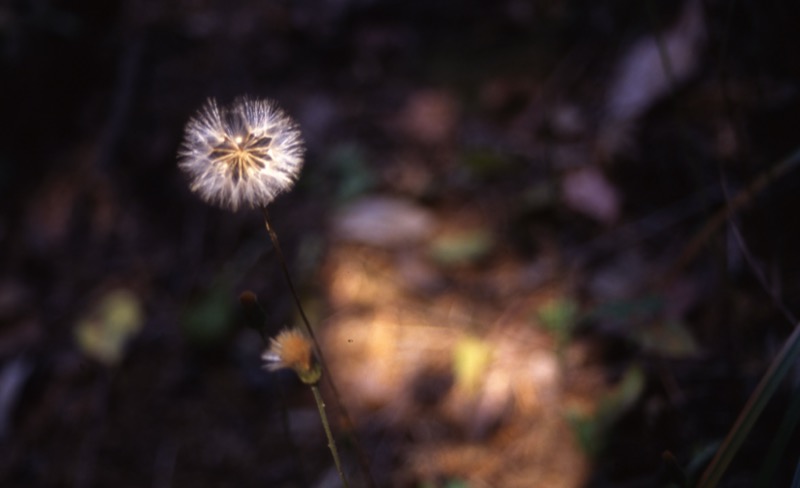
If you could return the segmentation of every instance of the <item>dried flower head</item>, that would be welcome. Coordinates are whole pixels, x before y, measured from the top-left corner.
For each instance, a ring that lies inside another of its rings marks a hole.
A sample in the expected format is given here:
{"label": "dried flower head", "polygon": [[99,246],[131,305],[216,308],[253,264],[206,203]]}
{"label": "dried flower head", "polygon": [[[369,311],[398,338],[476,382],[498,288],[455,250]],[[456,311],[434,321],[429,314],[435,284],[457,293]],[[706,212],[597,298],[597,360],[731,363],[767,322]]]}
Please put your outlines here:
{"label": "dried flower head", "polygon": [[189,175],[191,190],[199,195],[204,201],[235,211],[242,206],[263,207],[272,201],[277,195],[290,189],[296,180],[303,164],[304,146],[299,129],[292,119],[271,100],[262,100],[240,97],[229,105],[220,107],[214,99],[209,99],[197,114],[188,122],[179,155],[179,167]]}
{"label": "dried flower head", "polygon": [[316,384],[321,376],[321,368],[314,358],[312,343],[304,333],[297,329],[285,329],[275,337],[270,339],[270,348],[262,355],[266,368],[272,371],[285,368],[293,369],[300,379],[307,384]]}

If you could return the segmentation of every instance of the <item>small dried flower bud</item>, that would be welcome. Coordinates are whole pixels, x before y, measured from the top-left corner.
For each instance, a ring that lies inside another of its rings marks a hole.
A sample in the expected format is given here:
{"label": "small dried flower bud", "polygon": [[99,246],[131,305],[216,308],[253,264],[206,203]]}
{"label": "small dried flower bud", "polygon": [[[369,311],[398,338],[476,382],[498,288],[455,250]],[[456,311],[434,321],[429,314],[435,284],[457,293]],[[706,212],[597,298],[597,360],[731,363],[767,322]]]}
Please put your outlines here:
{"label": "small dried flower bud", "polygon": [[299,129],[292,119],[271,100],[260,100],[243,97],[235,100],[232,104],[220,107],[214,99],[209,99],[200,111],[188,122],[179,154],[179,166],[189,177],[191,190],[208,203],[235,211],[243,206],[256,207],[266,206],[279,194],[289,190],[296,180],[303,165],[304,147]]}
{"label": "small dried flower bud", "polygon": [[294,370],[304,384],[316,384],[321,376],[321,368],[315,359],[312,344],[305,334],[297,329],[285,329],[275,337],[270,339],[270,347],[262,356],[266,368],[271,371],[286,368]]}

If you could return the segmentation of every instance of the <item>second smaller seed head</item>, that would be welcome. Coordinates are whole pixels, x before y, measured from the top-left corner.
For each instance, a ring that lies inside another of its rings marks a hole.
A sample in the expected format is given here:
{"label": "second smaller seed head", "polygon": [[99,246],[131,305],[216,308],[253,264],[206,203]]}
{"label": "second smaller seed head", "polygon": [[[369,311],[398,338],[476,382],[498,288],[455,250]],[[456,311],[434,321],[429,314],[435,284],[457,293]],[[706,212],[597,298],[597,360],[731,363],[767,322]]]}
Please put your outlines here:
{"label": "second smaller seed head", "polygon": [[308,337],[298,329],[285,329],[275,337],[270,339],[270,348],[262,354],[262,358],[265,362],[265,367],[272,371],[285,368],[293,369],[303,383],[311,385],[316,384],[321,377],[321,367],[314,356],[312,344]]}

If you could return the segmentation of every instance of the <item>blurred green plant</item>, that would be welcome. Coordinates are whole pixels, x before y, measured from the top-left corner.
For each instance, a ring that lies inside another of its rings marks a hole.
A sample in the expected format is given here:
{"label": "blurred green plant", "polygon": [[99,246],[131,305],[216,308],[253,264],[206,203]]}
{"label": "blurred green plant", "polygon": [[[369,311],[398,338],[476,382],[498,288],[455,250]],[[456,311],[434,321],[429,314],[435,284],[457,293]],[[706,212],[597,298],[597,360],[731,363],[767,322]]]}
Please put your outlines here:
{"label": "blurred green plant", "polygon": [[607,437],[614,424],[627,412],[631,409],[641,396],[645,385],[645,374],[638,365],[632,365],[626,371],[619,383],[601,398],[594,413],[581,412],[576,410],[567,413],[567,418],[583,451],[590,456],[594,457],[601,453],[605,446]]}
{"label": "blurred green plant", "polygon": [[231,299],[232,291],[225,281],[219,280],[188,304],[183,311],[181,318],[181,328],[186,338],[194,344],[202,346],[213,344],[226,335],[233,325],[236,309]]}
{"label": "blurred green plant", "polygon": [[496,151],[486,148],[472,148],[464,151],[461,155],[461,161],[470,173],[480,178],[485,178],[508,171],[512,166],[507,156]]}
{"label": "blurred green plant", "polygon": [[351,200],[370,191],[375,185],[376,179],[371,167],[368,163],[367,156],[363,148],[355,143],[344,143],[334,147],[329,153],[328,162],[334,169],[338,177],[338,184],[336,188],[336,201],[343,202]]}
{"label": "blurred green plant", "polygon": [[494,235],[487,229],[480,228],[472,230],[441,236],[433,240],[429,249],[429,254],[436,263],[445,267],[456,267],[472,264],[488,256],[495,244]]}
{"label": "blurred green plant", "polygon": [[682,321],[663,316],[664,302],[663,297],[656,295],[646,295],[641,297],[608,301],[600,304],[587,313],[587,318],[598,322],[609,323],[623,336],[637,345],[644,351],[666,357],[673,358],[686,358],[696,356],[700,349],[693,336]]}
{"label": "blurred green plant", "polygon": [[536,316],[539,324],[555,338],[558,350],[560,350],[569,343],[580,318],[580,307],[576,301],[567,297],[559,297],[551,300],[542,305],[536,312]]}
{"label": "blurred green plant", "polygon": [[632,330],[631,338],[645,351],[666,357],[674,359],[695,357],[699,352],[699,347],[693,336],[687,329],[684,323],[678,320],[658,319],[640,325]]}

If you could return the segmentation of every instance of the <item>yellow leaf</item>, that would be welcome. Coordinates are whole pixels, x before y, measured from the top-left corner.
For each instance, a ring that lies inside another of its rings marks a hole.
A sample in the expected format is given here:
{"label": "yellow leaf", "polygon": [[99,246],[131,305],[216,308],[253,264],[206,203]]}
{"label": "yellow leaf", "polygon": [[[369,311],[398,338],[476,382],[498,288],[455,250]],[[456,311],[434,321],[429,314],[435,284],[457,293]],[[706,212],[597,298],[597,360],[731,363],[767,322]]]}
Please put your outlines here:
{"label": "yellow leaf", "polygon": [[109,366],[115,365],[122,359],[125,346],[129,340],[133,336],[142,328],[143,314],[140,301],[137,296],[128,290],[118,289],[105,294],[86,315],[80,319],[74,332],[77,343],[85,354]]}
{"label": "yellow leaf", "polygon": [[465,337],[456,344],[454,351],[454,369],[455,381],[458,387],[469,393],[473,393],[477,391],[482,381],[484,373],[488,366],[491,359],[492,353],[491,347],[486,343],[478,338],[470,337]]}

